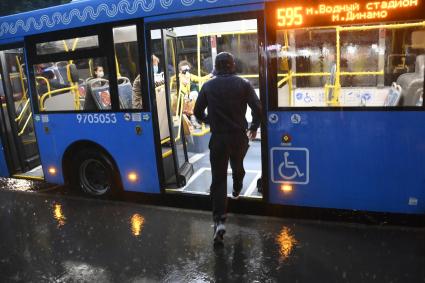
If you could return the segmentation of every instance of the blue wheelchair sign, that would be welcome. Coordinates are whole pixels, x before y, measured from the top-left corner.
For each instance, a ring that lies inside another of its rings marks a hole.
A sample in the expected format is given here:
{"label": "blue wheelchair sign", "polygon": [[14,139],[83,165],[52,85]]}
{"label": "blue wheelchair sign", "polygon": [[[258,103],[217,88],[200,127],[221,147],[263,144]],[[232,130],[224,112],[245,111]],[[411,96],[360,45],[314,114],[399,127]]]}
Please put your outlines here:
{"label": "blue wheelchair sign", "polygon": [[309,184],[309,150],[305,148],[276,147],[271,149],[271,169],[272,177],[271,175],[272,182],[276,183],[297,184]]}

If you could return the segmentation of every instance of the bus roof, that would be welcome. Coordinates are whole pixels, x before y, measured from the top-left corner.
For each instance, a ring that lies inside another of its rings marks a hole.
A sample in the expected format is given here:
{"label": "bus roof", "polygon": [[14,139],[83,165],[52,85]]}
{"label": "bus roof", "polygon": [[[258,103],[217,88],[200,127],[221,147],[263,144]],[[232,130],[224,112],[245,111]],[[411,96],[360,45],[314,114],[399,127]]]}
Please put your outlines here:
{"label": "bus roof", "polygon": [[262,3],[268,0],[164,0],[84,0],[80,1],[74,1],[70,3],[38,10],[0,17],[0,44],[21,40],[25,36],[58,30],[109,22],[113,22],[122,20],[153,16],[164,14],[197,10],[239,5],[257,3]]}

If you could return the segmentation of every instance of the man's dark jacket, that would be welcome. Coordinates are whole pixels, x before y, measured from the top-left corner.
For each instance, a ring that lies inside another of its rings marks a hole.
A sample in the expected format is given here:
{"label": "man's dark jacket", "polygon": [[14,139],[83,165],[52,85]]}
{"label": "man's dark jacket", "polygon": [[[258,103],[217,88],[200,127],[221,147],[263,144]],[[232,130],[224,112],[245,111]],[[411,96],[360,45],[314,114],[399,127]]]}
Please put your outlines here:
{"label": "man's dark jacket", "polygon": [[[248,104],[252,111],[253,120],[249,130],[256,131],[260,125],[261,117],[261,104],[252,86],[248,81],[233,74],[225,74],[223,75],[218,75],[204,84],[197,99],[194,110],[194,113],[197,119],[210,125],[211,133],[216,134],[246,133],[248,126],[245,116]],[[208,115],[204,114],[207,107]]]}

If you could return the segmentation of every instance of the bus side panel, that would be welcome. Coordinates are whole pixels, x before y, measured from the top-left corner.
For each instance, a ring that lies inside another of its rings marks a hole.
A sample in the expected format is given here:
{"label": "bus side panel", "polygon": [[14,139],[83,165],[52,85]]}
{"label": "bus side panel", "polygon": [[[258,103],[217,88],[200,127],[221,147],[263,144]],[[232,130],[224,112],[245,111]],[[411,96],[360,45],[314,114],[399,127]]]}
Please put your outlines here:
{"label": "bus side panel", "polygon": [[[420,111],[383,111],[379,112],[365,111],[298,112],[297,111],[269,113],[268,119],[270,166],[270,202],[278,204],[384,212],[425,214],[425,132],[423,126],[425,113]],[[289,134],[291,140],[286,144],[282,142],[284,134]],[[292,191],[283,187],[285,182],[292,183]],[[286,162],[289,168],[284,163],[284,153],[289,152]],[[300,173],[298,175],[294,166],[298,166]]]}
{"label": "bus side panel", "polygon": [[0,176],[4,177],[8,177],[10,176],[9,171],[6,160],[4,149],[4,148],[0,141]]}
{"label": "bus side panel", "polygon": [[[48,182],[64,184],[63,171],[59,169],[57,174],[53,176],[47,172],[49,167],[53,166],[62,169],[62,158],[67,148],[76,141],[87,140],[101,145],[114,159],[120,171],[124,189],[130,191],[152,193],[160,193],[160,188],[156,160],[151,115],[150,113],[101,113],[91,114],[85,113],[73,114],[58,114],[36,115],[35,122],[41,159],[46,180]],[[139,177],[135,183],[129,182],[126,176],[131,172],[136,172]],[[137,134],[136,127],[141,126],[141,133]],[[103,121],[97,123],[94,121]]]}

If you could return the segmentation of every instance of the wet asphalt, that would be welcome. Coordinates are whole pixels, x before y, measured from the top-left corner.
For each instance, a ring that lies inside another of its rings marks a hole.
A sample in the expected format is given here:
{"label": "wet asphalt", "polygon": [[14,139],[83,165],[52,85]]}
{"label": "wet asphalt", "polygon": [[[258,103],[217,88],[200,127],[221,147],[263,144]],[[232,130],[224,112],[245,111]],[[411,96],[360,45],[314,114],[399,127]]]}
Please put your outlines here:
{"label": "wet asphalt", "polygon": [[425,282],[425,228],[418,228],[356,224],[263,217],[230,214],[228,220],[224,247],[213,247],[211,217],[209,212],[171,208],[108,200],[98,200],[70,194],[56,194],[52,191],[64,189],[46,184],[22,180],[0,179],[0,282]]}

